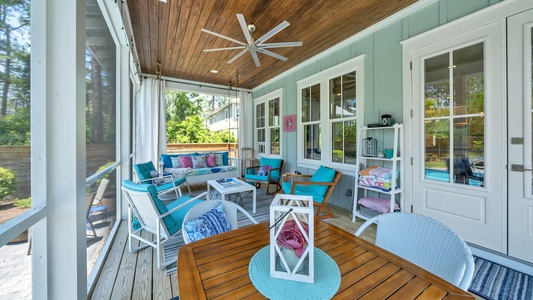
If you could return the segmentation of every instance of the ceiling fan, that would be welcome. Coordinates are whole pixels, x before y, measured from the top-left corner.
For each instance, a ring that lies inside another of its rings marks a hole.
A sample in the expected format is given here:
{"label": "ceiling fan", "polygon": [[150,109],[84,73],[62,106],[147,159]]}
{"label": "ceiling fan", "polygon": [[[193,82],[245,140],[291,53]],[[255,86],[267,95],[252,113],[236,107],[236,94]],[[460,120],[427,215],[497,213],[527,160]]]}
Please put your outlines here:
{"label": "ceiling fan", "polygon": [[244,54],[249,51],[256,66],[260,66],[260,64],[257,52],[268,55],[286,62],[287,58],[268,50],[268,48],[276,48],[289,47],[302,46],[302,42],[291,42],[269,43],[264,43],[270,38],[289,25],[288,21],[284,21],[261,37],[259,39],[255,40],[252,35],[256,28],[256,26],[252,24],[247,24],[242,14],[237,14],[237,17],[247,42],[242,42],[206,29],[202,29],[202,31],[225,39],[241,45],[242,46],[229,47],[225,48],[205,49],[202,51],[207,52],[244,49],[227,62],[229,64],[233,62]]}

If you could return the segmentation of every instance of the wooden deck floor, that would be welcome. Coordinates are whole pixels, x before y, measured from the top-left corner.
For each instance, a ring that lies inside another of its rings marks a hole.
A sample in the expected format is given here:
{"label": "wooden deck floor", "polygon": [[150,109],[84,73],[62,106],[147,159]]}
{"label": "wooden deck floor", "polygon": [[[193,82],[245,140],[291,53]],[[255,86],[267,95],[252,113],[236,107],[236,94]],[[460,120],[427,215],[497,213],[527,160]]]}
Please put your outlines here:
{"label": "wooden deck floor", "polygon": [[[127,242],[127,229],[126,222],[122,222],[118,231],[109,254],[105,262],[102,270],[94,285],[94,289],[87,299],[158,299],[167,300],[179,295],[177,284],[177,274],[166,275],[165,270],[157,269],[156,252],[153,248],[149,247],[133,254],[129,252]],[[349,211],[333,206],[328,206],[334,212],[335,218],[330,222],[350,232],[354,232],[362,223],[361,219],[352,224]],[[191,190],[197,191],[206,189],[206,186],[200,184],[191,186]],[[366,238],[372,240],[375,236],[375,231]]]}

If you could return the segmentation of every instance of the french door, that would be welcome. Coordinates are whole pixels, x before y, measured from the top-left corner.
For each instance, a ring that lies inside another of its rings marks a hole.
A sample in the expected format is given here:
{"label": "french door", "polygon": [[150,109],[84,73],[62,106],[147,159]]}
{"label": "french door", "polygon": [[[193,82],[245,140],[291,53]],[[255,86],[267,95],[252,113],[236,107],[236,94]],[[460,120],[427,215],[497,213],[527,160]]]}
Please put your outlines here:
{"label": "french door", "polygon": [[505,71],[505,21],[498,21],[416,49],[411,51],[412,79],[412,211],[432,217],[450,226],[466,241],[500,252],[505,252],[507,246],[506,215],[507,172],[505,168],[507,150],[505,122],[506,118]]}
{"label": "french door", "polygon": [[508,18],[508,25],[508,86],[509,108],[508,112],[509,150],[509,157],[508,161],[509,169],[508,207],[509,211],[508,232],[509,238],[508,255],[528,261],[533,262],[533,225],[532,156],[533,151],[532,142],[533,125],[532,120],[533,106],[532,102],[533,78],[532,72],[533,64],[533,9]]}

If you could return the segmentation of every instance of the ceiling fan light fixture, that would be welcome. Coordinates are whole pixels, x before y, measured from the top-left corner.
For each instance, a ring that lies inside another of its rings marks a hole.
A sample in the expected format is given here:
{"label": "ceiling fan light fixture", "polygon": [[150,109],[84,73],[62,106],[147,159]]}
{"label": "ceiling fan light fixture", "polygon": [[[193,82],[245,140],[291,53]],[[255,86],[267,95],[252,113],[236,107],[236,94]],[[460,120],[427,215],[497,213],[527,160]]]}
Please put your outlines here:
{"label": "ceiling fan light fixture", "polygon": [[209,71],[212,73],[215,74],[219,73],[218,72],[218,70],[213,69]]}
{"label": "ceiling fan light fixture", "polygon": [[257,52],[285,61],[289,58],[285,57],[265,49],[270,48],[274,48],[291,47],[302,46],[302,42],[264,43],[270,38],[289,25],[288,21],[284,21],[278,25],[256,40],[251,36],[256,29],[255,24],[247,24],[242,14],[237,14],[237,18],[246,40],[246,43],[236,40],[218,33],[213,32],[204,28],[200,31],[231,41],[242,46],[211,49],[205,49],[202,51],[206,52],[230,50],[244,49],[227,62],[229,65],[248,51],[251,56],[257,68],[260,64]]}

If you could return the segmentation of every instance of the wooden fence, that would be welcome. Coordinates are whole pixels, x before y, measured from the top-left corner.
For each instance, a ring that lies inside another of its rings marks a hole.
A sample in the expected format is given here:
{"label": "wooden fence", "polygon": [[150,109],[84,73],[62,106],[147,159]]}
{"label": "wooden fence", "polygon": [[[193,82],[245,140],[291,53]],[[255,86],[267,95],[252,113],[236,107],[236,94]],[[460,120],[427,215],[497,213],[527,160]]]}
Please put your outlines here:
{"label": "wooden fence", "polygon": [[[30,146],[0,146],[0,167],[9,169],[15,172],[17,184],[16,192],[8,197],[11,199],[19,198],[20,199],[30,197],[31,184],[30,177],[31,172],[30,159]],[[96,173],[98,169],[111,161],[115,161],[115,145],[108,145],[92,144],[87,146],[87,159],[86,174],[89,175]],[[167,153],[202,152],[229,151],[230,157],[238,157],[237,148],[237,144],[223,144],[167,144]]]}

